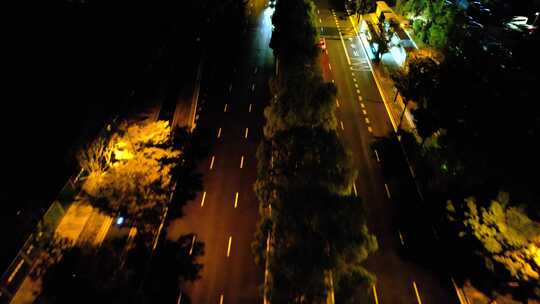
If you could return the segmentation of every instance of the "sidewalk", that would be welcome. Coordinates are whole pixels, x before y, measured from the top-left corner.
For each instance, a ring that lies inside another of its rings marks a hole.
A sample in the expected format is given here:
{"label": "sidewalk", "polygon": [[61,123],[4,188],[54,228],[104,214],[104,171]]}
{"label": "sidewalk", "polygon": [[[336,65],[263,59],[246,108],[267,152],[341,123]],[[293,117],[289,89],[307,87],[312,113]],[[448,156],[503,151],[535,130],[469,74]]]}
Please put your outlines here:
{"label": "sidewalk", "polygon": [[[397,91],[391,78],[390,77],[390,71],[400,68],[398,64],[395,62],[390,53],[384,53],[379,63],[371,62],[371,65],[374,78],[380,92],[395,131],[397,131],[399,127],[404,130],[409,132],[416,133],[412,115],[409,111],[406,111],[400,126],[400,120],[404,107],[404,103],[400,94],[396,95]],[[354,18],[350,17],[350,20],[354,27],[357,34],[361,41],[361,43],[369,58],[373,58],[369,44],[364,34],[358,32],[359,25]],[[364,20],[371,22],[372,14],[362,16],[360,23]]]}

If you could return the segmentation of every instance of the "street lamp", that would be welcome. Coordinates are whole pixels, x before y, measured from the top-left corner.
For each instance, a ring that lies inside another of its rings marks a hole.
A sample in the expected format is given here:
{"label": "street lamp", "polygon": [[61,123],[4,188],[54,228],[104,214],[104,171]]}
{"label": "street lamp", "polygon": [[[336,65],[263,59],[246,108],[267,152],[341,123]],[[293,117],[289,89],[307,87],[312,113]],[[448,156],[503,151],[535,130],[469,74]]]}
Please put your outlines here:
{"label": "street lamp", "polygon": [[533,23],[531,24],[534,26],[536,26],[536,23],[538,19],[540,12],[536,12],[535,14],[535,18]]}

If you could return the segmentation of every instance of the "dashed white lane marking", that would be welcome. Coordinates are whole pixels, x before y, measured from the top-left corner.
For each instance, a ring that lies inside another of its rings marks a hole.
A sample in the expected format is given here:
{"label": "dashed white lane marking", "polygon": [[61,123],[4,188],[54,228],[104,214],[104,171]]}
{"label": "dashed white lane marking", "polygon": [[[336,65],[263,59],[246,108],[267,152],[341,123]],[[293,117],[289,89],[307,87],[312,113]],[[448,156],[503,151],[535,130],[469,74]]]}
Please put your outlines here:
{"label": "dashed white lane marking", "polygon": [[255,89],[255,84],[252,84],[251,89],[252,93]]}
{"label": "dashed white lane marking", "polygon": [[254,70],[254,74],[256,74],[258,70],[258,67],[255,67]]}
{"label": "dashed white lane marking", "polygon": [[247,127],[245,130],[245,137],[247,140],[248,134],[249,129]]}
{"label": "dashed white lane marking", "polygon": [[360,90],[358,88],[356,91],[357,94],[360,94]]}
{"label": "dashed white lane marking", "polygon": [[196,239],[196,235],[194,233],[192,240],[191,246],[190,248],[189,255],[192,255]]}
{"label": "dashed white lane marking", "polygon": [[364,103],[360,103],[361,107],[364,108],[365,108],[365,104]]}
{"label": "dashed white lane marking", "polygon": [[239,194],[240,193],[236,192],[235,199],[234,208],[237,208],[238,204],[238,200]]}
{"label": "dashed white lane marking", "polygon": [[219,128],[217,136],[217,138],[220,138],[221,134],[221,128]]}
{"label": "dashed white lane marking", "polygon": [[339,99],[336,98],[336,101],[337,107],[340,107]]}
{"label": "dashed white lane marking", "polygon": [[358,95],[358,98],[361,102],[363,99],[364,98],[360,95]]}
{"label": "dashed white lane marking", "polygon": [[332,70],[331,64],[329,63],[328,65],[330,70]]}
{"label": "dashed white lane marking", "polygon": [[344,126],[342,121],[340,121],[341,129],[344,130]]}
{"label": "dashed white lane marking", "polygon": [[206,195],[206,191],[204,191],[203,194],[201,201],[201,207],[205,206],[204,205]]}
{"label": "dashed white lane marking", "polygon": [[210,165],[210,170],[214,169],[213,168],[214,163],[215,159],[215,156],[212,156],[211,162]]}
{"label": "dashed white lane marking", "polygon": [[369,118],[366,117],[365,120],[366,123],[369,124],[370,124],[370,122]]}
{"label": "dashed white lane marking", "polygon": [[373,133],[373,131],[370,125],[368,128],[368,131],[371,133]]}
{"label": "dashed white lane marking", "polygon": [[352,79],[354,83],[355,82],[357,81],[356,78],[353,77]]}
{"label": "dashed white lane marking", "polygon": [[335,83],[335,81],[336,80],[332,79],[332,83]]}
{"label": "dashed white lane marking", "polygon": [[358,196],[357,189],[355,184],[353,181],[353,189],[355,196]]}
{"label": "dashed white lane marking", "polygon": [[322,23],[322,19],[320,18],[319,17],[319,22]]}
{"label": "dashed white lane marking", "polygon": [[400,240],[401,244],[404,246],[404,240],[401,232],[398,228],[398,233]]}
{"label": "dashed white lane marking", "polygon": [[244,156],[241,156],[240,165],[240,169],[244,168],[243,167],[244,161]]}
{"label": "dashed white lane marking", "polygon": [[384,184],[387,196],[390,200],[391,197],[390,192],[387,184],[386,183]]}
{"label": "dashed white lane marking", "polygon": [[365,115],[367,115],[367,111],[364,109],[362,109],[362,113]]}
{"label": "dashed white lane marking", "polygon": [[358,84],[356,83],[354,83],[354,85],[357,89],[358,88]]}
{"label": "dashed white lane marking", "polygon": [[413,280],[413,285],[415,292],[418,303],[418,304],[422,304],[422,303],[418,290],[416,283]]}
{"label": "dashed white lane marking", "polygon": [[227,112],[228,104],[225,104],[224,108],[224,112]]}
{"label": "dashed white lane marking", "polygon": [[223,304],[223,299],[224,297],[222,293],[220,296],[220,299],[219,304]]}
{"label": "dashed white lane marking", "polygon": [[229,86],[229,92],[233,91],[232,90],[232,82]]}
{"label": "dashed white lane marking", "polygon": [[229,236],[228,244],[227,253],[227,257],[231,256],[230,255],[231,246],[232,240],[232,236]]}
{"label": "dashed white lane marking", "polygon": [[249,104],[249,112],[251,113],[252,108],[252,104]]}
{"label": "dashed white lane marking", "polygon": [[378,163],[379,161],[380,163],[379,154],[378,156],[378,152],[375,148],[374,151],[375,155]]}

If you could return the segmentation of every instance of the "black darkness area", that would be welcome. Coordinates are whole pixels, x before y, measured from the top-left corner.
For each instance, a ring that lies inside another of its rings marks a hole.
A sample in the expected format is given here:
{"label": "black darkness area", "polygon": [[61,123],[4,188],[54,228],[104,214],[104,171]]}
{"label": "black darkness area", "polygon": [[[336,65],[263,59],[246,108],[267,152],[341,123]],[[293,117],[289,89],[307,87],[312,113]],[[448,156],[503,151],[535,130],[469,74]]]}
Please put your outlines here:
{"label": "black darkness area", "polygon": [[[47,3],[20,3],[6,10],[7,20],[6,35],[2,44],[7,52],[4,56],[3,83],[6,87],[1,93],[1,117],[2,143],[0,162],[3,176],[0,188],[0,229],[5,238],[0,255],[0,269],[5,269],[40,217],[75,170],[75,153],[80,146],[93,138],[111,117],[130,110],[148,97],[155,96],[171,74],[171,63],[167,57],[174,53],[178,59],[175,63],[177,69],[194,49],[197,23],[193,21],[200,19],[189,8],[195,1],[178,2],[84,1],[46,1]],[[191,64],[186,63],[184,68],[191,69]]]}

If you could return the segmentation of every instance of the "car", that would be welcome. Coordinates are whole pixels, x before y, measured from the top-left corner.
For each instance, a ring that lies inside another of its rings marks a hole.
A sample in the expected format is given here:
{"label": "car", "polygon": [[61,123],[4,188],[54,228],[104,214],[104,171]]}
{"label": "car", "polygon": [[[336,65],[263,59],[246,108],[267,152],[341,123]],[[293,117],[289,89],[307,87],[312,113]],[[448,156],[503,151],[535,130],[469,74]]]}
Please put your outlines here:
{"label": "car", "polygon": [[528,20],[528,17],[522,16],[515,16],[505,23],[522,24],[527,24]]}

